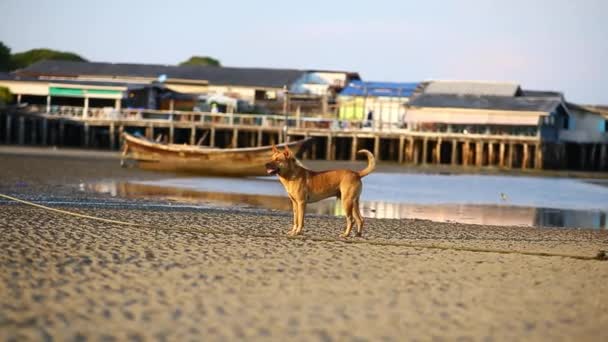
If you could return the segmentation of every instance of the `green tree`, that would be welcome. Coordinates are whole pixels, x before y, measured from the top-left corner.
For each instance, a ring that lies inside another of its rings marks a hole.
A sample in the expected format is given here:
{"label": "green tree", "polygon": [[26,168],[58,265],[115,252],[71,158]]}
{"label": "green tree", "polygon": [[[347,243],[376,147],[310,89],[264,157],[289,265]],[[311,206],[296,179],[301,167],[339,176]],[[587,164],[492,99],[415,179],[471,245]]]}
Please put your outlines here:
{"label": "green tree", "polygon": [[181,66],[193,66],[191,65],[198,66],[221,66],[221,65],[220,61],[214,58],[207,56],[193,56],[187,60],[178,64]]}
{"label": "green tree", "polygon": [[10,69],[11,59],[11,55],[10,48],[6,46],[3,42],[0,41],[0,72],[7,71],[11,70]]}
{"label": "green tree", "polygon": [[12,95],[9,89],[5,87],[0,87],[0,108],[1,108],[12,101]]}
{"label": "green tree", "polygon": [[58,60],[77,61],[81,61],[86,62],[87,60],[80,56],[74,53],[69,52],[65,52],[48,49],[32,49],[24,52],[13,54],[11,59],[12,69],[19,69],[24,68],[39,61],[44,60]]}

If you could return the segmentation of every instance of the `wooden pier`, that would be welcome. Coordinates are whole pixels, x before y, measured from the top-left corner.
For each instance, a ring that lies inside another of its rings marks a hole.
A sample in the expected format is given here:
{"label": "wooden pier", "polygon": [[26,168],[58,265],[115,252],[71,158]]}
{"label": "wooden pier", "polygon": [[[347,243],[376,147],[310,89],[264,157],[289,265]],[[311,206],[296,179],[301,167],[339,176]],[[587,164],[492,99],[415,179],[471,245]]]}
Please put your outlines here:
{"label": "wooden pier", "polygon": [[[223,114],[214,113],[122,110],[105,115],[88,115],[83,118],[77,109],[64,108],[56,113],[44,113],[32,107],[17,111],[4,111],[0,118],[0,142],[7,144],[65,146],[116,150],[120,148],[122,132],[139,133],[150,139],[160,139],[169,143],[198,145],[223,148],[228,147],[250,147],[274,144],[304,137],[315,137],[315,143],[303,154],[303,159],[326,160],[357,160],[356,150],[365,148],[373,152],[378,160],[413,165],[444,165],[468,167],[488,167],[508,169],[568,169],[598,171],[608,170],[608,146],[604,144],[544,144],[538,136],[495,135],[487,134],[468,134],[449,132],[421,132],[387,126],[370,128],[364,126],[362,122],[350,122],[346,123],[331,119],[317,119],[278,115]],[[285,135],[286,117],[288,126]]]}

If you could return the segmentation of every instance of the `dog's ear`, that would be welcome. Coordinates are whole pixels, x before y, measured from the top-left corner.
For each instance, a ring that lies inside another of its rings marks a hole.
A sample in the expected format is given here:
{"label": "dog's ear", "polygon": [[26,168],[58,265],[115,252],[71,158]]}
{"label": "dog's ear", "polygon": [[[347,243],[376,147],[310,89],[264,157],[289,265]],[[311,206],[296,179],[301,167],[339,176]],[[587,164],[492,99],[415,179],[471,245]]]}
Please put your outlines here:
{"label": "dog's ear", "polygon": [[293,155],[292,151],[287,147],[289,146],[285,146],[284,151],[285,152],[283,152],[286,158],[292,157]]}
{"label": "dog's ear", "polygon": [[274,153],[278,153],[279,151],[276,146],[277,145],[272,144],[272,152]]}

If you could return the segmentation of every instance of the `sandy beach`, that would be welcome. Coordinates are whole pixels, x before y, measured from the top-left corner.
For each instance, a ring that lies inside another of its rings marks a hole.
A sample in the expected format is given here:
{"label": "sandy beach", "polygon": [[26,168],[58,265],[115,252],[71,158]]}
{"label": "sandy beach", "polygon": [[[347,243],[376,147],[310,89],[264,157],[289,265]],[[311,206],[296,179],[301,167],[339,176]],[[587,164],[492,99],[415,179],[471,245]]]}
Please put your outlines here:
{"label": "sandy beach", "polygon": [[608,231],[553,229],[469,225],[418,220],[367,219],[364,238],[337,239],[345,219],[325,216],[307,216],[303,238],[287,238],[292,219],[289,212],[221,209],[198,209],[145,200],[122,199],[81,190],[79,183],[103,179],[159,179],[165,175],[118,167],[113,154],[56,153],[42,158],[36,149],[5,153],[0,149],[0,193],[82,214],[140,224],[136,226],[108,223],[62,214],[0,199],[0,339],[9,341],[40,340],[175,340],[428,341],[545,341],[604,341],[608,339],[608,261],[593,260],[600,250],[608,250]]}

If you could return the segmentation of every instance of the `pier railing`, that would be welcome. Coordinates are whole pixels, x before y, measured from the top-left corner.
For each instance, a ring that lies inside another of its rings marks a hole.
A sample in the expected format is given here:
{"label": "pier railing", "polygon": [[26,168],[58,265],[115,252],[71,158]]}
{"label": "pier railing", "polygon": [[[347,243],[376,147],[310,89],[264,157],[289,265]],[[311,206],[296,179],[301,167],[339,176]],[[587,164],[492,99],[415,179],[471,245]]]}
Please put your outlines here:
{"label": "pier railing", "polygon": [[242,126],[272,128],[280,128],[287,127],[291,129],[339,131],[386,132],[423,132],[441,134],[483,135],[500,135],[538,137],[538,130],[507,131],[503,129],[479,132],[463,130],[454,132],[448,125],[437,124],[411,125],[408,128],[404,122],[388,122],[380,120],[344,120],[335,118],[302,116],[294,115],[226,113],[220,113],[189,111],[178,111],[124,108],[118,109],[109,107],[99,108],[87,108],[72,106],[52,106],[48,107],[32,105],[23,109],[31,113],[39,113],[51,118],[64,118],[76,121],[99,123],[115,121],[127,122],[176,123],[191,124],[204,123],[229,126]]}

